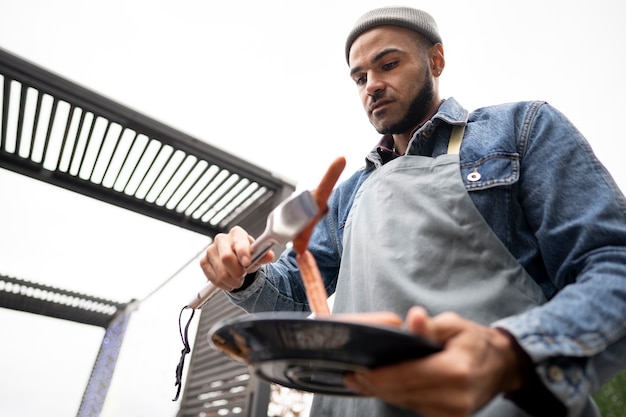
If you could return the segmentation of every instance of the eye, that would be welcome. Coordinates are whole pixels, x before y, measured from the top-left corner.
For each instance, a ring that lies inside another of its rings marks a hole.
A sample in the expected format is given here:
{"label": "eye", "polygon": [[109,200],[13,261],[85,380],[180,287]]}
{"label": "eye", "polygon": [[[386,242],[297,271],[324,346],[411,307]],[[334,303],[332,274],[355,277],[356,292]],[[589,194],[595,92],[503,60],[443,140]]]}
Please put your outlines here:
{"label": "eye", "polygon": [[391,70],[396,67],[397,67],[398,63],[398,61],[394,61],[387,63],[382,66],[383,70],[387,71]]}
{"label": "eye", "polygon": [[358,75],[353,78],[357,86],[361,86],[365,84],[367,81],[367,77],[364,75]]}

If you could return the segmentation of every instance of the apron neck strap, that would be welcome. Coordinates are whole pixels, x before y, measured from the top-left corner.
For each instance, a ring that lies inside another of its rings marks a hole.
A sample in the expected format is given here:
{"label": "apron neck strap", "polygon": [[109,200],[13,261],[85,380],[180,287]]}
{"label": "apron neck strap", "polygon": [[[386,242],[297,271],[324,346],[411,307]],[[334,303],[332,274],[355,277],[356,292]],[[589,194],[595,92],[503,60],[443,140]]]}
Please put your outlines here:
{"label": "apron neck strap", "polygon": [[452,127],[452,131],[448,146],[448,154],[459,154],[460,149],[463,138],[465,127],[464,125],[456,125]]}

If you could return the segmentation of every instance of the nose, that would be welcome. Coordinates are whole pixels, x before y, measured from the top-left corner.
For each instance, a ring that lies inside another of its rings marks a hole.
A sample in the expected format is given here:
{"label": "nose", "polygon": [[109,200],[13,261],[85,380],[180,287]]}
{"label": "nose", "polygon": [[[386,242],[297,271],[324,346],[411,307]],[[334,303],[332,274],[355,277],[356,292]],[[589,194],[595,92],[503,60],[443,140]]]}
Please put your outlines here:
{"label": "nose", "polygon": [[376,97],[385,89],[385,85],[381,78],[375,76],[375,74],[368,74],[365,90],[368,96]]}

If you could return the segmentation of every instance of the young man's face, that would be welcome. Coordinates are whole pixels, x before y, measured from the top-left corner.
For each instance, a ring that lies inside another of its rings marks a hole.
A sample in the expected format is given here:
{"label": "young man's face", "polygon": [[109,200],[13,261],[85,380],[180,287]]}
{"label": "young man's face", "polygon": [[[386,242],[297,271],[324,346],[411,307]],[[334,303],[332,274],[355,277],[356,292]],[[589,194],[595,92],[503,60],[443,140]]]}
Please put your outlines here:
{"label": "young man's face", "polygon": [[363,33],[352,44],[349,56],[351,77],[357,85],[362,103],[370,121],[380,134],[398,134],[407,133],[433,111],[434,101],[437,95],[434,86],[431,66],[433,61],[430,57],[432,48],[428,48],[420,41],[415,32],[397,26],[380,26]]}

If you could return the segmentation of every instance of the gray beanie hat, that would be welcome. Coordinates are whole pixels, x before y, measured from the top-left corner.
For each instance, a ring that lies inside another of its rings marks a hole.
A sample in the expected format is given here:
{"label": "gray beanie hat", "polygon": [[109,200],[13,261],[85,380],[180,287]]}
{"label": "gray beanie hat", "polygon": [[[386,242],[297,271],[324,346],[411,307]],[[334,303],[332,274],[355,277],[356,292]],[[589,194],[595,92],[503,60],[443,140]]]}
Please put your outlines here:
{"label": "gray beanie hat", "polygon": [[432,16],[425,12],[417,9],[406,7],[384,7],[372,10],[366,13],[357,20],[346,41],[345,48],[346,61],[349,63],[349,53],[352,45],[356,38],[366,31],[376,26],[387,25],[400,26],[414,31],[423,35],[433,43],[443,43],[439,34],[437,25]]}

